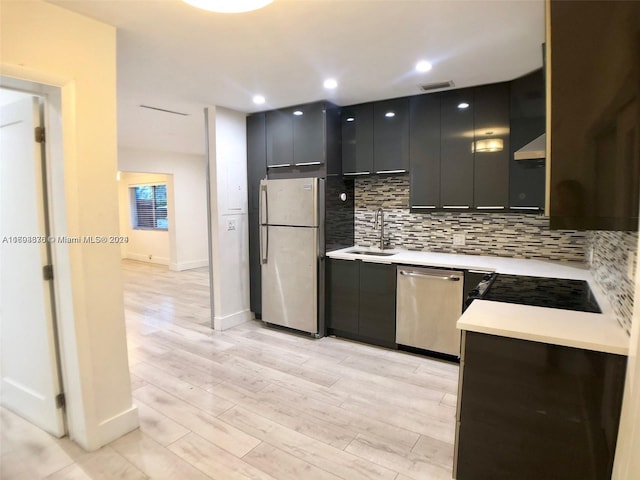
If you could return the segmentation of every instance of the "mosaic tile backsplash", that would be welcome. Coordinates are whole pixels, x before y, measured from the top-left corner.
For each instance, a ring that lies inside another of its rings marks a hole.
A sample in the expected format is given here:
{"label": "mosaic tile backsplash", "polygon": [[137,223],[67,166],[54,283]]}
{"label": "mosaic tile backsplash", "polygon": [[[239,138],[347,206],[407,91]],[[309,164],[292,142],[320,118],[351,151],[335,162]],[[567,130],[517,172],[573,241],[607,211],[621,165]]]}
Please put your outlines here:
{"label": "mosaic tile backsplash", "polygon": [[[409,207],[409,175],[357,178],[355,184],[355,244],[361,246],[379,246],[379,230],[373,227],[377,208],[382,207],[385,212],[385,235],[391,246],[410,250],[525,258],[529,258],[585,262],[585,232],[549,230],[549,219],[542,216],[529,214],[463,213],[440,212],[422,213],[411,213]],[[465,234],[465,246],[453,246],[453,234]]]}
{"label": "mosaic tile backsplash", "polygon": [[[635,282],[635,270],[637,259],[637,252],[638,232],[632,232],[592,231],[587,233],[586,242],[587,258],[590,262],[590,269],[597,283],[607,295],[609,302],[614,310],[619,321],[628,334],[630,333],[633,313]],[[631,279],[627,273],[631,262]],[[593,250],[593,259],[590,258]]]}

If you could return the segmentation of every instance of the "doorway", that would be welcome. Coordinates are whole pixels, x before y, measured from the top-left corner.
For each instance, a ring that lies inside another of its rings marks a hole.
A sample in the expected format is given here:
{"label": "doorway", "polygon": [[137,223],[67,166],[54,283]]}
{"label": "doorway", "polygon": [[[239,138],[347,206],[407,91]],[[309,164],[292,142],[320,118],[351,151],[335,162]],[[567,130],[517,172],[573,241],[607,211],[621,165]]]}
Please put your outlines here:
{"label": "doorway", "polygon": [[48,118],[47,97],[33,92],[2,88],[0,92],[0,144],[2,161],[0,165],[0,297],[1,356],[0,379],[2,385],[1,404],[56,437],[64,436],[67,430],[65,414],[60,352],[56,315],[52,246],[57,242],[50,227],[49,186],[45,125]]}

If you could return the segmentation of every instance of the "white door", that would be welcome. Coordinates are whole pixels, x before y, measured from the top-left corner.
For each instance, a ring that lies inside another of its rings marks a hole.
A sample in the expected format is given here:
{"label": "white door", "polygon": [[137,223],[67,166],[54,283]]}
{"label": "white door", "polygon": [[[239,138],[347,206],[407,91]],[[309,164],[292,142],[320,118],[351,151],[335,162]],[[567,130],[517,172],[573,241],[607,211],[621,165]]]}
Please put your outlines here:
{"label": "white door", "polygon": [[42,147],[35,139],[34,128],[40,125],[40,109],[37,97],[30,97],[1,107],[0,112],[0,304],[1,380],[0,403],[41,428],[58,437],[65,434],[63,408],[56,408],[56,397],[61,391],[50,281],[44,279],[43,266],[49,264],[48,257]]}

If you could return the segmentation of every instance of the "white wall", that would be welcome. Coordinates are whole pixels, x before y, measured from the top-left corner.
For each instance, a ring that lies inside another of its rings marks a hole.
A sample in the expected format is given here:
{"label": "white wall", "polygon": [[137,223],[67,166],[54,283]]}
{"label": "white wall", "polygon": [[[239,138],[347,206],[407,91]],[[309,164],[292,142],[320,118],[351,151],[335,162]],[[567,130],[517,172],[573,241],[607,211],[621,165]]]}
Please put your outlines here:
{"label": "white wall", "polygon": [[248,220],[247,209],[246,149],[246,115],[241,113],[219,107],[209,107],[207,111],[209,147],[209,152],[211,219],[211,253],[213,272],[214,329],[223,330],[251,319],[249,300]]}
{"label": "white wall", "polygon": [[[2,75],[60,87],[62,126],[61,155],[56,156],[49,167],[52,231],[55,236],[113,235],[119,233],[116,175],[117,146],[116,125],[116,32],[115,28],[38,0],[25,2],[2,2],[0,21],[0,58]],[[92,451],[138,426],[137,410],[132,403],[127,354],[120,262],[120,247],[116,244],[77,244],[68,247],[53,245],[57,305],[69,432],[71,438]]]}
{"label": "white wall", "polygon": [[167,174],[172,176],[173,204],[174,208],[169,210],[169,243],[170,247],[169,258],[169,267],[173,270],[182,270],[206,266],[209,264],[208,249],[206,175],[206,160],[204,156],[169,152],[154,151],[124,147],[119,147],[118,152],[118,167],[123,172],[141,172]]}
{"label": "white wall", "polygon": [[122,172],[118,183],[119,189],[120,235],[128,238],[127,242],[121,244],[121,253],[123,258],[164,265],[170,265],[170,232],[173,228],[173,222],[169,221],[169,230],[160,230],[138,229],[133,227],[130,188],[135,186],[163,184],[167,184],[167,194],[168,212],[172,212],[174,208],[172,181],[172,176],[168,175],[139,173],[128,173]]}

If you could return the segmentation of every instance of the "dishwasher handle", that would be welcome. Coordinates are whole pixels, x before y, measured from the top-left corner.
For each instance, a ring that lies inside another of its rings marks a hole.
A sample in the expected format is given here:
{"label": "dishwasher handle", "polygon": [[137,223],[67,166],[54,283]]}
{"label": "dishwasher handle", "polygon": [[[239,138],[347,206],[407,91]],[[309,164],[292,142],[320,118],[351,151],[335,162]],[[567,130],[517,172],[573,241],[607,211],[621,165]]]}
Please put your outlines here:
{"label": "dishwasher handle", "polygon": [[454,275],[437,275],[427,274],[404,270],[400,270],[399,273],[404,276],[415,277],[427,278],[448,281],[454,281],[456,282],[461,280],[460,276]]}

